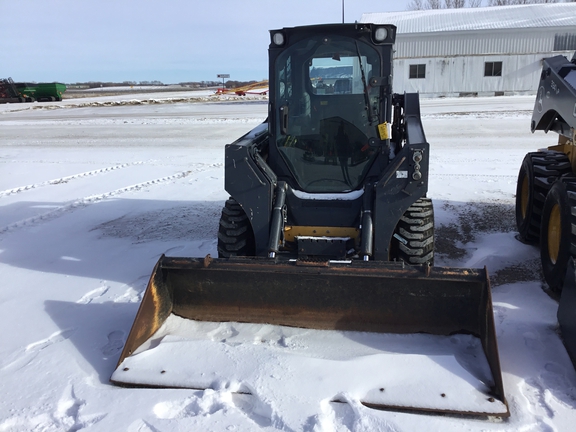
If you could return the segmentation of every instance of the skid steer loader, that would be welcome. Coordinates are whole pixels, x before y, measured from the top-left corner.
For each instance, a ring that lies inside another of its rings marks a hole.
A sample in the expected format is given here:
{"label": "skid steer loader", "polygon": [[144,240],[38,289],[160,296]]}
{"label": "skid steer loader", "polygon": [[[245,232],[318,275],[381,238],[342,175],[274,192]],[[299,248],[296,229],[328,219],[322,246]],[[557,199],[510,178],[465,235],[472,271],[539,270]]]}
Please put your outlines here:
{"label": "skid steer loader", "polygon": [[464,399],[466,395],[453,395],[452,404],[440,388],[426,403],[390,398],[381,381],[361,401],[371,407],[507,416],[508,410],[504,394],[495,333],[489,282],[486,269],[433,268],[434,234],[433,206],[427,196],[430,149],[421,124],[418,94],[393,94],[392,89],[392,57],[397,27],[390,25],[358,24],[337,24],[278,29],[270,32],[269,61],[269,117],[261,125],[225,148],[225,187],[231,198],[225,203],[219,225],[217,257],[192,258],[162,257],[154,270],[139,311],[111,381],[119,384],[205,388],[211,386],[203,371],[190,366],[182,381],[172,379],[165,358],[161,372],[148,372],[137,364],[145,346],[157,351],[163,336],[154,335],[172,315],[198,322],[260,323],[311,329],[383,333],[424,333],[434,335],[468,335],[477,339],[487,372],[469,404],[454,404],[455,399]]}
{"label": "skid steer loader", "polygon": [[516,219],[520,241],[539,244],[543,275],[549,287],[554,291],[561,293],[558,317],[564,343],[573,362],[576,367],[576,277],[572,260],[576,257],[576,77],[576,51],[571,60],[561,55],[544,59],[539,85],[531,122],[531,131],[542,130],[546,132],[552,131],[558,134],[558,144],[539,151],[528,153],[523,160],[518,177],[516,199]]}

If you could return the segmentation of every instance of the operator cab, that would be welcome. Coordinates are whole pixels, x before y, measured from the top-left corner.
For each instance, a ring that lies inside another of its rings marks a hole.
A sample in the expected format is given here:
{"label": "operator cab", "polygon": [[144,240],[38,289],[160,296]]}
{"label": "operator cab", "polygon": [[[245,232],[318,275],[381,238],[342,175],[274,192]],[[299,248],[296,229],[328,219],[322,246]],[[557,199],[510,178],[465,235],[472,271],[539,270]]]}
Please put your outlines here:
{"label": "operator cab", "polygon": [[[294,188],[310,193],[342,193],[362,188],[367,174],[379,152],[374,144],[380,142],[377,125],[380,121],[386,121],[385,107],[390,103],[379,79],[371,79],[391,72],[383,70],[383,59],[378,49],[374,47],[369,30],[359,28],[346,34],[328,34],[324,31],[309,34],[292,44],[285,40],[281,44],[284,48],[273,60],[273,97],[271,121],[271,143],[277,150],[288,170],[287,176]],[[278,33],[272,32],[273,46]],[[281,33],[283,37],[289,38],[290,34]]]}

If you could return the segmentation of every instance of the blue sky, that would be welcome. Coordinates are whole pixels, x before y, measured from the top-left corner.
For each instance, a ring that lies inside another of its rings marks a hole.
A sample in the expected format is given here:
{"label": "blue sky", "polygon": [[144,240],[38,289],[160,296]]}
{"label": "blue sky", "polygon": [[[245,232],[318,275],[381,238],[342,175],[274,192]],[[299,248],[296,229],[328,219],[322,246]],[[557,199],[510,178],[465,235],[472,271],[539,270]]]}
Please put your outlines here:
{"label": "blue sky", "polygon": [[[270,29],[303,25],[342,22],[342,0],[219,0],[214,2],[195,0],[0,0],[0,7],[3,17],[0,26],[0,78],[12,77],[15,81],[58,82],[109,81],[145,81],[158,80],[168,84],[189,81],[216,80],[217,73],[228,73],[236,80],[267,79],[267,51]],[[380,12],[406,10],[409,0],[346,0],[345,5],[345,20],[350,23],[359,20],[363,12]]]}

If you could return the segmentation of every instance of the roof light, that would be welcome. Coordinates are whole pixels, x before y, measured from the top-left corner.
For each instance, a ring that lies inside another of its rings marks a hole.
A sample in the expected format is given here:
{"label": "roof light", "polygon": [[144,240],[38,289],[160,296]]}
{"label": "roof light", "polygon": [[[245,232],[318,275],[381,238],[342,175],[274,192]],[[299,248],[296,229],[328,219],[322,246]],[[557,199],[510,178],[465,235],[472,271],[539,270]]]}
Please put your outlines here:
{"label": "roof light", "polygon": [[285,39],[283,33],[279,32],[273,34],[272,40],[274,44],[280,46],[284,44]]}
{"label": "roof light", "polygon": [[386,39],[388,35],[388,31],[387,28],[383,27],[379,27],[375,30],[374,35],[374,37],[377,42],[382,42]]}

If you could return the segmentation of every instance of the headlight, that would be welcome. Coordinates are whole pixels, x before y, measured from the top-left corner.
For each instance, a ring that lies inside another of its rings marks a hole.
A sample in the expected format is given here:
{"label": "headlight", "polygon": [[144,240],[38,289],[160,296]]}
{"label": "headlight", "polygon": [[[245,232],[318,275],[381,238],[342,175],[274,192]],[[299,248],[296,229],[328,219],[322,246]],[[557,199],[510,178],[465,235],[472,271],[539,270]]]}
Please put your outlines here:
{"label": "headlight", "polygon": [[285,41],[284,34],[280,32],[276,32],[278,33],[274,33],[272,39],[274,44],[279,46],[283,45]]}
{"label": "headlight", "polygon": [[387,28],[383,27],[379,27],[375,30],[374,35],[374,39],[378,42],[382,42],[386,39],[388,35],[388,31]]}

